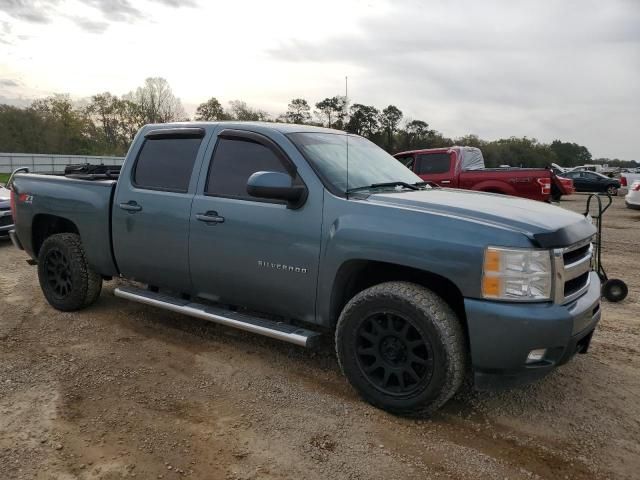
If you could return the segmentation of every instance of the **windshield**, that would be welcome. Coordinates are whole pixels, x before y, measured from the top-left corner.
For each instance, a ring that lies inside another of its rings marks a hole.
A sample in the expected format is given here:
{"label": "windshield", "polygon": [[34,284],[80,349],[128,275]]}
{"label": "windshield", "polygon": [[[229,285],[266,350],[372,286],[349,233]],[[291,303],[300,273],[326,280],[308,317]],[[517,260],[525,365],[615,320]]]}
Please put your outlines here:
{"label": "windshield", "polygon": [[295,133],[288,136],[312,165],[324,180],[330,184],[335,190],[343,194],[348,190],[356,189],[374,184],[397,182],[412,184],[422,182],[421,178],[417,176],[396,159],[370,141],[358,136],[348,135],[348,187],[347,183],[347,135],[326,133]]}

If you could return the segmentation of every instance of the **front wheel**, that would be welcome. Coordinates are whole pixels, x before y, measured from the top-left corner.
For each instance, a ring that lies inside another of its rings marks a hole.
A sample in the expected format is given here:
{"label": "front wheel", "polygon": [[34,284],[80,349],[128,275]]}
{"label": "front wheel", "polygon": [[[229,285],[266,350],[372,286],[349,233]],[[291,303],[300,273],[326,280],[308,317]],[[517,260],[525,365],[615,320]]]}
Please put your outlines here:
{"label": "front wheel", "polygon": [[95,302],[99,296],[102,285],[102,277],[89,267],[79,235],[70,233],[54,234],[47,238],[40,249],[38,256],[38,275],[41,288],[49,304],[58,310],[65,311],[72,311],[81,309]]}
{"label": "front wheel", "polygon": [[388,282],[371,287],[361,292],[348,302],[340,316],[336,332],[336,350],[341,369],[349,381],[365,400],[377,407],[399,414],[430,414],[449,400],[462,385],[466,372],[467,356],[462,325],[453,311],[440,297],[424,287],[406,282]]}

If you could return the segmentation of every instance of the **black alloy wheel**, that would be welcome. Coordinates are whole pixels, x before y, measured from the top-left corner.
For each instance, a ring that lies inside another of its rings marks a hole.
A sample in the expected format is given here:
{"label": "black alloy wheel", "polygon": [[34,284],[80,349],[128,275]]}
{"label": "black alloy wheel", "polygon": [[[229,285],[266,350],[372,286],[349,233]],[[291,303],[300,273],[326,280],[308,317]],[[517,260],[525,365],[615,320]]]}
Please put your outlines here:
{"label": "black alloy wheel", "polygon": [[45,269],[47,282],[56,296],[62,299],[68,296],[73,287],[71,267],[68,258],[58,249],[52,249],[47,252],[45,260]]}
{"label": "black alloy wheel", "polygon": [[357,356],[359,365],[363,374],[377,389],[386,394],[393,396],[410,394],[429,382],[434,371],[433,353],[431,345],[408,319],[397,313],[381,312],[372,315],[363,320],[357,332]]}
{"label": "black alloy wheel", "polygon": [[99,297],[102,285],[102,278],[100,274],[92,269],[88,263],[79,235],[72,233],[62,233],[51,235],[45,239],[38,251],[38,279],[44,295],[50,305],[61,311],[75,311],[87,307],[96,301]]}

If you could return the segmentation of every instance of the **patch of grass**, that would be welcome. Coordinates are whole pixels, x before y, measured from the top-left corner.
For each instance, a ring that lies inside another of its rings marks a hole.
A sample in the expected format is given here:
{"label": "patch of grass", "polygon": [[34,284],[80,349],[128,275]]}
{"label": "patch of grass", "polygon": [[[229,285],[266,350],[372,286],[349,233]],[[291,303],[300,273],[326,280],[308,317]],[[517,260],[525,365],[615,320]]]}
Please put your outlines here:
{"label": "patch of grass", "polygon": [[0,183],[4,183],[3,184],[7,182],[10,176],[10,174],[6,173],[0,173]]}

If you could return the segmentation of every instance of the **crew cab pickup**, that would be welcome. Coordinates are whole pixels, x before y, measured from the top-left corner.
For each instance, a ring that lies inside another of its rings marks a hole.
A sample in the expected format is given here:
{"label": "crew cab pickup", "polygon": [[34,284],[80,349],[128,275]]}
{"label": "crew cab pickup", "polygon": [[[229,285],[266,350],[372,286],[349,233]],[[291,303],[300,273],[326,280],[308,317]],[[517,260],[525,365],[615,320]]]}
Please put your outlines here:
{"label": "crew cab pickup", "polygon": [[395,412],[433,412],[456,393],[468,373],[473,375],[477,389],[519,384],[539,378],[577,354],[586,352],[600,315],[600,280],[591,269],[593,226],[584,216],[543,203],[491,194],[436,187],[426,183],[369,140],[339,131],[308,126],[265,123],[202,123],[145,125],[135,138],[116,181],[102,175],[58,176],[17,173],[10,181],[15,228],[10,237],[36,263],[42,292],[52,307],[65,311],[84,309],[99,299],[102,282],[120,276],[115,296],[311,347],[321,335],[332,335],[342,371],[361,396],[376,406]]}
{"label": "crew cab pickup", "polygon": [[551,169],[507,167],[495,168],[485,168],[483,156],[480,149],[473,147],[461,147],[454,147],[406,151],[395,154],[396,158],[424,180],[448,187],[512,195],[547,202],[552,198],[557,201],[564,195],[568,195],[574,193],[572,181],[558,178]]}

